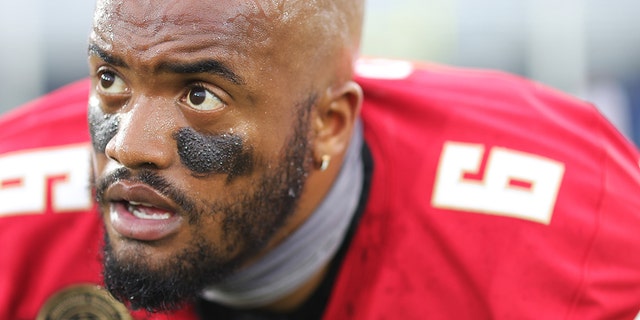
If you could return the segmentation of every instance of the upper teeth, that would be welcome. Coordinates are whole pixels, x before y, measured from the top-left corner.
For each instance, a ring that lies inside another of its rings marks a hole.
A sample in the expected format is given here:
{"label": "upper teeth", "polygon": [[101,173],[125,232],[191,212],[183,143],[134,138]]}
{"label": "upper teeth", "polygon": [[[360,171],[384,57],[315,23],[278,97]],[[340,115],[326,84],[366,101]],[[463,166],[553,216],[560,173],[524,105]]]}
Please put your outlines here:
{"label": "upper teeth", "polygon": [[143,207],[153,208],[153,206],[149,204],[132,201],[130,200],[128,210],[136,217],[142,219],[159,220],[168,219],[172,216],[168,213],[161,214],[157,213],[152,214],[148,214],[146,210],[143,209]]}
{"label": "upper teeth", "polygon": [[153,205],[146,203],[139,202],[133,201],[129,201],[129,204],[135,206],[142,206],[153,207]]}

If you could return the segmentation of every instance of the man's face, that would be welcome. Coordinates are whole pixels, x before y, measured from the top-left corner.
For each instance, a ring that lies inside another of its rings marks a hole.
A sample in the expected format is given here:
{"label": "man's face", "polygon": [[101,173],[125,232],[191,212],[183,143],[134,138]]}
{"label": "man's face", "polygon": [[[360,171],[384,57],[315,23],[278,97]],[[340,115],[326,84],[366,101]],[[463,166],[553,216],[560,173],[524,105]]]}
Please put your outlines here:
{"label": "man's face", "polygon": [[106,0],[98,4],[89,47],[89,64],[93,81],[89,107],[89,117],[94,153],[94,183],[105,227],[105,283],[115,296],[137,307],[164,309],[195,296],[201,289],[262,254],[294,229],[311,209],[305,203],[303,190],[312,164],[309,126],[318,94],[309,74],[300,69],[304,59],[283,19],[282,7],[238,1],[173,1],[166,4]]}

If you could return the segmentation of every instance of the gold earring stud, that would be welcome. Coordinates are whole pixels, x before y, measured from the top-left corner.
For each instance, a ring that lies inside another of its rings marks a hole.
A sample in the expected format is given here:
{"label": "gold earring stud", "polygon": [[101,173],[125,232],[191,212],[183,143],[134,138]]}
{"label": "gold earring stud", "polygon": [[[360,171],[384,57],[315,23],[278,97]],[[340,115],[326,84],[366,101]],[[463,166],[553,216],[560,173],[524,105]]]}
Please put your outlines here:
{"label": "gold earring stud", "polygon": [[326,171],[330,164],[331,158],[331,156],[327,155],[323,155],[321,158],[320,172],[321,171]]}

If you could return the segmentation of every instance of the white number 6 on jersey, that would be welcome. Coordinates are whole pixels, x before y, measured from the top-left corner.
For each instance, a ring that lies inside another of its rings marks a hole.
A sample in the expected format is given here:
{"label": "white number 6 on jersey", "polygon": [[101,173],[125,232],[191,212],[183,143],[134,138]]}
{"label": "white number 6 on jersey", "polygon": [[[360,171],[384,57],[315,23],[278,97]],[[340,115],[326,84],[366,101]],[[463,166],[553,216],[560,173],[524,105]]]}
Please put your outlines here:
{"label": "white number 6 on jersey", "polygon": [[482,180],[465,179],[465,174],[479,174],[485,149],[483,145],[454,142],[446,142],[441,155],[432,198],[432,206],[439,208],[457,210],[479,213],[508,216],[546,224],[550,223],[558,192],[565,170],[564,164],[550,159],[501,147],[494,147],[489,152]]}

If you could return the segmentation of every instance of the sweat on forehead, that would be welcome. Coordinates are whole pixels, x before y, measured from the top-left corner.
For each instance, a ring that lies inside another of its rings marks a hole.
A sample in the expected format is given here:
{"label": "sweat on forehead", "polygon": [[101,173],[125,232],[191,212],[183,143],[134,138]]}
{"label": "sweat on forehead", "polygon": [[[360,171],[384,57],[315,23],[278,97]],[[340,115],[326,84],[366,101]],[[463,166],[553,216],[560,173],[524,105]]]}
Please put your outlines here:
{"label": "sweat on forehead", "polygon": [[114,23],[129,23],[138,27],[147,26],[152,30],[158,30],[165,23],[203,28],[212,27],[215,23],[230,24],[241,23],[251,29],[263,27],[274,28],[277,23],[298,29],[310,29],[316,37],[321,36],[327,36],[326,32],[332,30],[342,35],[348,35],[349,40],[357,42],[360,35],[363,11],[363,0],[282,0],[208,1],[164,1],[142,0],[129,1],[119,0],[98,0],[94,17],[94,27],[102,32],[109,32]]}
{"label": "sweat on forehead", "polygon": [[139,0],[130,1],[118,0],[98,0],[93,23],[106,23],[113,22],[113,18],[139,25],[148,24],[169,23],[181,25],[187,25],[191,23],[200,23],[206,21],[218,20],[230,23],[237,20],[245,20],[251,22],[258,22],[265,21],[274,22],[279,20],[284,22],[300,17],[301,14],[314,15],[329,8],[333,10],[335,6],[326,7],[325,1],[261,1],[257,0],[251,1],[195,1],[191,0],[181,1],[161,1]]}

